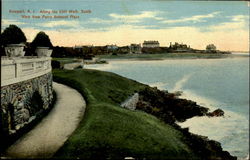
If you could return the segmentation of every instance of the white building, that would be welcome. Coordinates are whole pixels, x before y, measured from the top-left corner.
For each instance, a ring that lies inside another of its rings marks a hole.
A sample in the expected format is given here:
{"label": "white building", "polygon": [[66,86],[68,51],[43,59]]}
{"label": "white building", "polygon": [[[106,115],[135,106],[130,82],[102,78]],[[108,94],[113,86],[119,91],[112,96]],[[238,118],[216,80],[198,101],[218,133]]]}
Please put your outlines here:
{"label": "white building", "polygon": [[148,48],[155,48],[160,46],[159,42],[157,41],[144,41],[143,43],[143,47]]}

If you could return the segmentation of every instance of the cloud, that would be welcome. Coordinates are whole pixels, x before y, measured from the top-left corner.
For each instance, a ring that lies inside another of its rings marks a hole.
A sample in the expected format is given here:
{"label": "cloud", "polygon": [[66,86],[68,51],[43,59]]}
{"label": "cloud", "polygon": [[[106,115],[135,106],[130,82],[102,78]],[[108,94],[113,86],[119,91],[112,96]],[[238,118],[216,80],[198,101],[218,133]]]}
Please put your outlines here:
{"label": "cloud", "polygon": [[107,19],[94,18],[90,18],[88,22],[85,23],[89,23],[102,24],[109,24],[118,23],[119,21],[114,19],[106,20]]}
{"label": "cloud", "polygon": [[[120,28],[121,25],[119,25],[120,24],[122,24],[123,27],[124,26],[132,26],[128,23],[121,23],[121,21],[116,19],[112,19],[108,20],[97,18],[92,18],[90,19],[89,20],[89,21],[83,24],[95,23],[98,24],[112,24],[112,27],[108,27],[106,26],[103,28],[92,29],[92,31],[98,31],[105,30],[105,31],[109,30],[113,28],[117,28],[118,25]],[[159,26],[155,25],[137,25],[133,24],[133,28],[145,28],[143,29],[150,28],[156,28]],[[115,24],[116,22],[117,24]]]}
{"label": "cloud", "polygon": [[109,14],[109,16],[116,20],[118,20],[129,23],[137,23],[144,19],[149,18],[150,18],[158,20],[162,20],[164,18],[158,17],[156,16],[161,12],[157,11],[143,11],[141,12],[139,13],[141,14],[128,15],[124,15],[113,13]]}
{"label": "cloud", "polygon": [[[147,26],[131,24],[127,24],[113,25],[102,30],[100,28],[96,29],[91,29],[80,27],[76,29],[72,27],[70,29],[50,30],[42,30],[51,37],[50,38],[54,46],[70,46],[90,44],[97,45],[116,44],[120,46],[128,45],[131,43],[141,43],[145,40],[158,40],[161,46],[168,46],[170,42],[182,42],[187,44],[194,48],[201,49],[205,49],[205,45],[212,43],[216,45],[218,49],[223,50],[243,50],[247,51],[249,48],[248,38],[249,32],[248,28],[244,28],[244,26],[248,26],[248,15],[235,15],[230,17],[230,22],[227,22],[212,26],[208,27],[208,31],[204,32],[199,27],[191,26],[176,27],[155,29]],[[32,41],[35,36],[40,30],[32,28],[22,28],[28,40],[28,41]],[[65,25],[66,24],[72,25],[76,25],[74,21],[56,21],[52,23],[53,24],[48,23],[51,28],[55,24]],[[99,19],[91,19],[94,20],[99,21]],[[141,19],[137,17],[133,19]]]}
{"label": "cloud", "polygon": [[2,19],[2,24],[3,26],[7,26],[11,24],[20,25],[26,24],[27,23],[22,22],[12,19]]}
{"label": "cloud", "polygon": [[200,22],[206,22],[206,20],[204,19],[212,18],[221,13],[219,12],[213,12],[213,13],[202,15],[197,15],[190,17],[188,17],[180,19],[170,20],[165,20],[161,22],[164,23],[171,24],[176,23],[191,22],[195,23]]}
{"label": "cloud", "polygon": [[243,29],[248,28],[249,24],[247,23],[249,23],[248,18],[249,20],[249,16],[247,15],[233,15],[235,16],[230,16],[231,20],[230,22],[226,22],[216,25],[215,25],[208,27],[209,30],[216,31],[223,31],[240,30],[245,30]]}
{"label": "cloud", "polygon": [[107,16],[109,16],[109,19],[94,18],[90,18],[85,24],[107,24],[124,23],[128,23],[126,24],[133,23],[138,23],[145,19],[149,18],[157,20],[163,20],[163,18],[156,16],[161,12],[157,11],[143,11],[139,13],[141,14],[125,15],[115,13],[111,13]]}
{"label": "cloud", "polygon": [[[212,43],[216,45],[218,49],[223,50],[248,50],[249,46],[248,41],[248,30],[234,30],[230,32],[221,30],[217,30],[213,31],[205,32],[200,31],[197,27],[177,27],[161,29],[150,29],[142,27],[136,27],[133,25],[120,25],[118,26],[113,26],[104,31],[97,30],[95,31],[90,31],[86,29],[70,30],[65,29],[57,30],[44,30],[45,33],[48,34],[54,46],[70,46],[90,44],[97,45],[116,44],[120,46],[128,45],[131,43],[141,43],[145,40],[158,40],[161,46],[169,46],[169,42],[182,42],[187,44],[194,48],[201,49],[205,49],[206,45]],[[32,28],[24,28],[23,30],[28,40],[31,41],[40,30]]]}
{"label": "cloud", "polygon": [[231,17],[233,19],[231,20],[237,22],[242,21],[248,21],[249,17],[248,15],[235,15]]}
{"label": "cloud", "polygon": [[79,21],[74,21],[76,20],[72,21],[74,20],[70,21],[61,20],[57,21],[50,21],[42,23],[40,23],[37,25],[44,27],[51,27],[49,28],[61,26],[64,27],[79,27],[80,25]]}

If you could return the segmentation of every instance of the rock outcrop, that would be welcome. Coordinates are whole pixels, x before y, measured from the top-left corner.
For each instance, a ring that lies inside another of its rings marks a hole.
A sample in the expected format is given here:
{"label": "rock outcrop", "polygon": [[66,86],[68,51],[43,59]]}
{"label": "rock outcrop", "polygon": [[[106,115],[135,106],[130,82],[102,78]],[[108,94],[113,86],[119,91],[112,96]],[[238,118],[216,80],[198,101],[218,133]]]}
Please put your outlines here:
{"label": "rock outcrop", "polygon": [[136,106],[136,109],[141,110],[153,115],[162,120],[166,123],[172,125],[176,129],[182,132],[185,138],[183,139],[189,146],[193,151],[203,159],[210,159],[225,160],[223,159],[232,160],[236,160],[238,157],[231,156],[229,152],[223,150],[220,143],[214,140],[210,140],[206,137],[190,133],[188,128],[182,128],[174,122],[180,121],[184,121],[189,118],[196,116],[224,116],[224,111],[220,109],[216,109],[216,110],[212,112],[208,112],[209,109],[199,105],[192,101],[178,98],[178,95],[173,93],[169,93],[166,91],[161,91],[156,88],[149,87],[139,92],[139,100]]}
{"label": "rock outcrop", "polygon": [[217,117],[224,116],[224,111],[220,109],[217,109],[212,112],[207,113],[207,116],[212,117]]}
{"label": "rock outcrop", "polygon": [[191,118],[195,116],[203,116],[207,114],[208,110],[208,108],[203,107],[196,104],[197,103],[190,100],[188,100],[179,98],[173,93],[169,93],[166,91],[161,91],[156,88],[151,88],[149,87],[139,92],[139,101],[137,104],[137,108],[138,110],[142,110],[146,112],[154,115],[161,119],[167,123],[173,123],[176,121],[182,122],[189,118]]}

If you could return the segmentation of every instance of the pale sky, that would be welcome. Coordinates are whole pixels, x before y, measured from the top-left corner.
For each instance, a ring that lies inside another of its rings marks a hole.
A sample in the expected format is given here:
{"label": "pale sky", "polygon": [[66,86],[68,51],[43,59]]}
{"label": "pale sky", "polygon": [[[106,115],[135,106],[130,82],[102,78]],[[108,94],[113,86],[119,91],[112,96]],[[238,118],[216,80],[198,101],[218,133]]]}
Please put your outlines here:
{"label": "pale sky", "polygon": [[[15,24],[23,30],[29,42],[33,40],[35,36],[39,31],[43,31],[48,34],[54,46],[97,45],[117,44],[118,46],[128,45],[132,43],[143,43],[144,40],[158,40],[161,46],[169,46],[169,42],[176,42],[188,44],[193,48],[200,49],[205,49],[206,45],[212,43],[216,45],[219,50],[249,51],[249,2],[243,1],[177,1],[155,0],[66,0],[45,0],[41,1],[35,0],[2,0],[2,29],[6,28],[9,24]],[[66,9],[67,13],[52,13],[52,11],[58,11]],[[68,16],[68,18],[52,18],[55,16]],[[13,13],[17,10],[24,10],[25,13]],[[78,13],[68,13],[70,10],[77,10]],[[22,15],[29,16],[31,18],[23,18]],[[32,15],[37,16],[41,18],[32,18]],[[46,11],[46,13],[38,13],[42,10]],[[82,9],[86,13],[80,13]],[[73,15],[77,17],[69,17]]]}

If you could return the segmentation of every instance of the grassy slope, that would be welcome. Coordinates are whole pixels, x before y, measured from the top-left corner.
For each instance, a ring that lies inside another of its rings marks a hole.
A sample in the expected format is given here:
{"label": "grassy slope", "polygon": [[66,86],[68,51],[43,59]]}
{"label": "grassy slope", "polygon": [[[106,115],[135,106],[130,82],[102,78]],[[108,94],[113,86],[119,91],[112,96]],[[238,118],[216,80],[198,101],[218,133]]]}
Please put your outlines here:
{"label": "grassy slope", "polygon": [[53,70],[54,80],[68,85],[76,89],[84,96],[87,101],[87,106],[84,118],[77,129],[64,145],[57,153],[54,157],[75,158],[86,158],[84,159],[101,157],[112,158],[123,158],[127,156],[154,158],[175,158],[180,159],[187,158],[194,159],[195,157],[187,145],[182,142],[183,134],[172,127],[162,122],[156,118],[150,115],[140,111],[132,111],[121,108],[119,104],[127,98],[131,94],[145,87],[145,85],[139,83],[122,77],[112,73],[90,70],[75,70],[71,71],[61,70]]}

